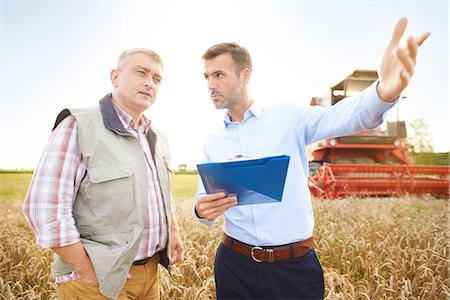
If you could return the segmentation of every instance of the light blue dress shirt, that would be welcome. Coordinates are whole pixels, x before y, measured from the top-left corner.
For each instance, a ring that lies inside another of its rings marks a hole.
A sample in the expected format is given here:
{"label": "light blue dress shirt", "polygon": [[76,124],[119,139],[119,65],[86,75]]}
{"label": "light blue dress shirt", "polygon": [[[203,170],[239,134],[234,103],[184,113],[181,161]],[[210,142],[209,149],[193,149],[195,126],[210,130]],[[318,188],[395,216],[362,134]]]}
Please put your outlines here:
{"label": "light blue dress shirt", "polygon": [[[382,124],[389,109],[393,107],[395,103],[385,103],[378,96],[375,83],[359,94],[326,108],[317,106],[300,106],[296,104],[279,104],[267,110],[262,108],[255,101],[246,112],[242,122],[232,122],[226,113],[224,120],[224,126],[210,133],[205,142],[203,162],[213,162],[226,160],[240,154],[251,157],[259,157],[285,154],[290,156],[290,160],[284,190],[282,201],[262,204],[235,206],[231,208],[224,213],[226,219],[223,231],[228,235],[242,242],[256,246],[272,246],[286,244],[309,238],[313,234],[314,220],[309,188],[307,184],[308,172],[308,162],[305,146],[322,139],[353,134],[366,129],[374,129]],[[206,193],[200,179],[195,203],[199,196]],[[209,226],[214,222],[203,219],[198,219]]]}

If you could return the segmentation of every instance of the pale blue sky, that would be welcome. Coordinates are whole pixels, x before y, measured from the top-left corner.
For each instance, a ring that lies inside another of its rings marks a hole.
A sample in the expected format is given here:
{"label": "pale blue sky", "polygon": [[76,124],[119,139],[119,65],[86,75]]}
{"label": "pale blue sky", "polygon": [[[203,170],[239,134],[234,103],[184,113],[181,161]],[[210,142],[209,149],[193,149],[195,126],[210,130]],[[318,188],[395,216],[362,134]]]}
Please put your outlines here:
{"label": "pale blue sky", "polygon": [[449,49],[449,6],[448,1],[262,1],[55,1],[1,1],[1,45],[0,168],[35,168],[47,141],[56,116],[63,108],[95,105],[100,98],[110,91],[109,72],[114,67],[117,55],[124,49],[135,47],[147,47],[159,52],[165,62],[165,76],[157,102],[146,114],[169,136],[174,166],[185,162],[192,166],[200,160],[204,138],[210,128],[219,125],[224,112],[215,110],[210,101],[203,75],[202,53],[211,45],[226,41],[235,41],[248,48],[253,58],[254,70],[250,88],[254,99],[269,104],[286,101],[308,104],[312,96],[322,96],[328,86],[332,86],[356,69],[376,69],[396,23],[400,17],[408,17],[409,23],[406,34],[417,35],[430,30],[433,34],[420,51],[415,76],[404,94],[408,97],[399,107],[399,116],[407,121],[421,117],[431,126],[436,151],[450,150],[448,69]]}

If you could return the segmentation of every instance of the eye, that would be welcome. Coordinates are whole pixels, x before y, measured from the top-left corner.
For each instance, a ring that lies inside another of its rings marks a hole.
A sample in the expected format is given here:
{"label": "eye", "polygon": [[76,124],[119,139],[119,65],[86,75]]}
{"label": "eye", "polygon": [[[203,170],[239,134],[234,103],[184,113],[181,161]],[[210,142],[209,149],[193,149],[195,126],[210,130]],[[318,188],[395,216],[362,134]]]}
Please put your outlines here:
{"label": "eye", "polygon": [[143,76],[147,75],[146,74],[143,70],[138,70],[136,71],[138,75]]}
{"label": "eye", "polygon": [[161,82],[161,78],[157,77],[154,77],[153,80],[154,83],[159,85]]}

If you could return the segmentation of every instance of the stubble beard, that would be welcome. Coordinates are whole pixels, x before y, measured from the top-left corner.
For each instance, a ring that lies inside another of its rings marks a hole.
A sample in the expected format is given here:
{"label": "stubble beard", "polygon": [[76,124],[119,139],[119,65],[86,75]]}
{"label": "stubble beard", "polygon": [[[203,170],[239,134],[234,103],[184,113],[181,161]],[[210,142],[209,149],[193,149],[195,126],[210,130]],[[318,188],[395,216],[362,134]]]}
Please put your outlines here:
{"label": "stubble beard", "polygon": [[220,94],[220,98],[217,100],[212,99],[214,105],[216,109],[228,109],[232,108],[240,102],[240,100],[242,97],[241,93],[236,93],[228,97],[221,95]]}

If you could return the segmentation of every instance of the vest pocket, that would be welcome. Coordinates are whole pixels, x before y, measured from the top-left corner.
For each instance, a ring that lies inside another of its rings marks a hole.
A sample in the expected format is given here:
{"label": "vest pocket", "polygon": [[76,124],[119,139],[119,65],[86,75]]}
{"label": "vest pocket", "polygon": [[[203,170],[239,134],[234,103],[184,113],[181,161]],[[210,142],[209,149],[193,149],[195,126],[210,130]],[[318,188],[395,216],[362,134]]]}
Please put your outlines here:
{"label": "vest pocket", "polygon": [[[93,230],[97,233],[93,234],[86,232],[82,229],[80,230],[81,240],[85,249],[87,252],[93,264],[97,277],[101,285],[105,284],[105,280],[110,274],[115,267],[116,273],[125,267],[123,262],[117,264],[119,260],[132,256],[134,259],[135,253],[129,252],[130,242],[137,240],[133,235],[135,231],[123,232],[116,232],[112,231],[104,235],[101,231],[95,229]],[[113,281],[112,284],[117,283]]]}
{"label": "vest pocket", "polygon": [[133,170],[128,166],[114,165],[116,166],[105,166],[90,168],[87,173],[90,181],[90,197],[89,206],[93,213],[104,215],[110,215],[119,212],[129,212],[133,210],[135,206],[134,201],[133,176]]}

